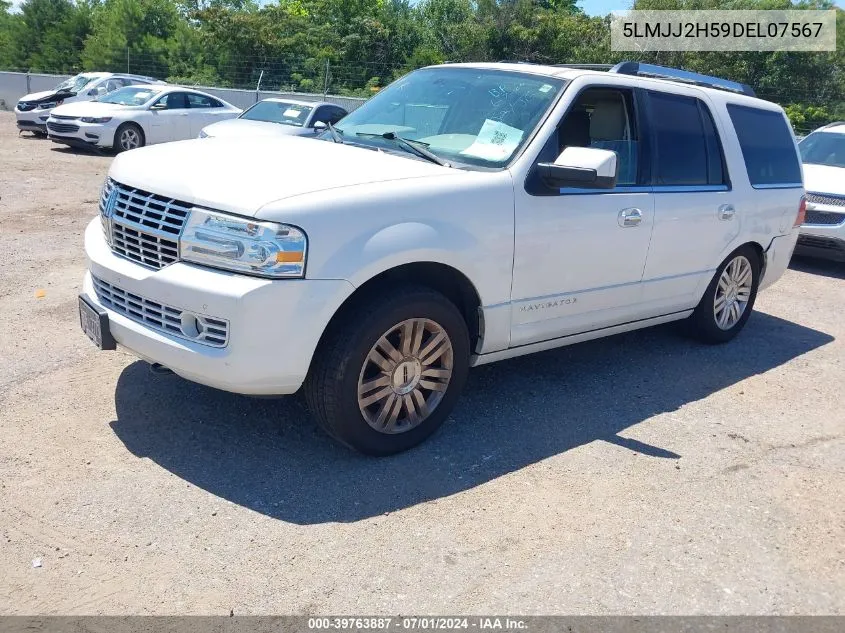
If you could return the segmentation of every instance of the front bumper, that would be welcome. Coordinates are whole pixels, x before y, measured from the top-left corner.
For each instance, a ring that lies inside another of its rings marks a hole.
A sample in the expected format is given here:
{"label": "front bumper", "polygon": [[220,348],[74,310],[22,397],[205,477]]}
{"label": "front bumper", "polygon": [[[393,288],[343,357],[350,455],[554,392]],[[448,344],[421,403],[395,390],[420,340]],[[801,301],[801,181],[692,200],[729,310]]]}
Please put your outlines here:
{"label": "front bumper", "polygon": [[[800,255],[830,259],[838,261],[845,261],[845,220],[841,223],[834,225],[812,225],[808,224],[802,225],[795,251],[796,254]],[[845,214],[845,208],[837,206],[836,211],[840,214]]]}
{"label": "front bumper", "polygon": [[47,131],[49,138],[55,142],[77,147],[96,147],[107,148],[113,145],[116,128],[106,124],[92,124],[84,123],[78,120],[75,120],[70,123],[78,128],[76,131],[58,131],[49,128],[51,123],[58,123],[58,121],[50,121],[47,125]]}
{"label": "front bumper", "polygon": [[49,111],[39,110],[38,109],[26,111],[21,111],[16,107],[14,111],[16,116],[16,122],[18,130],[45,133],[47,132],[46,122],[49,117]]}
{"label": "front bumper", "polygon": [[[113,254],[104,237],[99,218],[95,218],[85,230],[85,248],[90,265],[83,282],[83,292],[88,299],[108,312],[110,330],[118,344],[145,360],[161,364],[188,380],[235,393],[263,395],[295,393],[302,385],[323,331],[337,309],[355,288],[346,280],[269,280],[218,271],[180,262],[155,271]],[[212,347],[160,331],[111,309],[99,300],[91,275],[136,297],[229,321],[228,341],[225,347]]]}

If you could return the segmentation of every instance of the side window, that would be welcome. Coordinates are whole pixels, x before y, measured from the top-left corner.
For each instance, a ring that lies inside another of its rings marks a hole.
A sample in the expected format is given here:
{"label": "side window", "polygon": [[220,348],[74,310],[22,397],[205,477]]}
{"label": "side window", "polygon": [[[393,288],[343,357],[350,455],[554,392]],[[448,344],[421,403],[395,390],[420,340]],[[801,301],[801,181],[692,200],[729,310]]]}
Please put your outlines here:
{"label": "side window", "polygon": [[330,112],[329,120],[333,125],[342,119],[347,115],[347,111],[342,108],[336,106],[332,106]]}
{"label": "side window", "polygon": [[648,91],[650,120],[654,135],[655,146],[654,185],[659,186],[677,186],[718,185],[725,184],[725,178],[721,148],[713,120],[706,106],[697,98],[652,91]]}
{"label": "side window", "polygon": [[728,104],[727,108],[739,141],[750,182],[754,187],[776,185],[801,186],[802,180],[801,170],[792,135],[784,115],[779,112],[732,104]]}
{"label": "side window", "polygon": [[163,104],[166,110],[184,109],[189,107],[188,104],[186,93],[174,92],[175,93],[170,93],[160,98],[155,104]]}
{"label": "side window", "polygon": [[124,86],[121,79],[109,79],[105,84],[105,89],[107,93],[109,93],[120,88]]}
{"label": "side window", "polygon": [[192,93],[188,93],[187,96],[188,103],[190,108],[207,108],[220,107],[223,105],[218,101],[206,96]]}
{"label": "side window", "polygon": [[311,123],[311,127],[317,122],[321,122],[326,123],[330,121],[333,123],[335,122],[331,120],[330,113],[331,109],[330,106],[324,106],[317,107],[317,109],[312,118]]}
{"label": "side window", "polygon": [[558,129],[558,146],[561,151],[569,146],[598,148],[615,151],[619,163],[618,185],[637,185],[641,148],[634,114],[633,95],[631,91],[607,88],[590,88],[583,92],[564,117]]}

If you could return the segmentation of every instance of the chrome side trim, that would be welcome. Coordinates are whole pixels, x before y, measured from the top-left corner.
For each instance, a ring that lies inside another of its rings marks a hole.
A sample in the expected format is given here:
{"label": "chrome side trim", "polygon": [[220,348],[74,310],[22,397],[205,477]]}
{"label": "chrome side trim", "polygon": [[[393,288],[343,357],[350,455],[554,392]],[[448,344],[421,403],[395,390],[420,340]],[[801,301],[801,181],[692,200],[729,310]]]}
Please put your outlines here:
{"label": "chrome side trim", "polygon": [[694,310],[687,310],[680,312],[636,321],[548,340],[509,348],[504,350],[481,355],[477,354],[471,357],[470,366],[477,366],[531,353],[557,348],[616,334],[670,322],[683,319],[691,315]]}
{"label": "chrome side trim", "polygon": [[803,183],[777,183],[752,185],[752,188],[757,189],[789,189],[798,188],[803,189]]}

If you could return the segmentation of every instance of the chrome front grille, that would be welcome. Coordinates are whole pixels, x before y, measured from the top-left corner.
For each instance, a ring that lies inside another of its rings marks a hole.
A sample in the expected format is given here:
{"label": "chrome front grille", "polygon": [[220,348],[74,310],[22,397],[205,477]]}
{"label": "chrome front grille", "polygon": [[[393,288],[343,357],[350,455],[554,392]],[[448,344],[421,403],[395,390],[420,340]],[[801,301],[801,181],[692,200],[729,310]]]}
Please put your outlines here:
{"label": "chrome front grille", "polygon": [[113,251],[127,258],[149,267],[159,269],[178,260],[178,240],[190,213],[191,204],[131,187],[109,180],[104,188],[100,202],[101,216],[107,224],[107,231]]}
{"label": "chrome front grille", "polygon": [[77,120],[81,117],[73,116],[62,115],[56,114],[52,114],[53,118],[59,120],[63,120],[68,121],[73,120]]}
{"label": "chrome front grille", "polygon": [[67,123],[58,123],[51,121],[47,121],[47,127],[49,131],[60,133],[73,133],[79,131],[79,125]]}
{"label": "chrome front grille", "polygon": [[823,194],[807,192],[805,196],[807,202],[836,206],[841,206],[845,207],[845,196],[840,196],[828,194]]}
{"label": "chrome front grille", "polygon": [[229,322],[223,319],[201,315],[156,302],[136,294],[130,293],[116,285],[110,284],[92,275],[93,284],[98,301],[105,307],[156,330],[181,338],[213,347],[222,348],[228,344]]}
{"label": "chrome front grille", "polygon": [[841,213],[816,210],[807,210],[804,223],[806,225],[825,225],[829,226],[842,224],[845,220],[845,212]]}

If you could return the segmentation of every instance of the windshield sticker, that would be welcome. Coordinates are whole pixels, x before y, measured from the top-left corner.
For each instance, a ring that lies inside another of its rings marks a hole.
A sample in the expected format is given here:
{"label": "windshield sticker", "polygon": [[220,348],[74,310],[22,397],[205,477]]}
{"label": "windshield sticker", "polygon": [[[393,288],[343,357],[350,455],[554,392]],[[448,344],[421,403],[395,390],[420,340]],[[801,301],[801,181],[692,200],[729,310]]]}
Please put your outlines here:
{"label": "windshield sticker", "polygon": [[507,125],[498,121],[486,119],[474,142],[460,153],[466,155],[492,161],[500,161],[509,157],[517,147],[524,133],[522,130]]}
{"label": "windshield sticker", "polygon": [[283,116],[287,118],[297,118],[301,115],[302,111],[291,108],[288,108],[283,114]]}
{"label": "windshield sticker", "polygon": [[543,84],[539,89],[540,92],[545,93],[549,92],[553,87],[552,85],[548,84]]}

